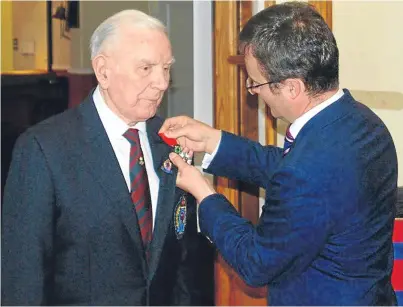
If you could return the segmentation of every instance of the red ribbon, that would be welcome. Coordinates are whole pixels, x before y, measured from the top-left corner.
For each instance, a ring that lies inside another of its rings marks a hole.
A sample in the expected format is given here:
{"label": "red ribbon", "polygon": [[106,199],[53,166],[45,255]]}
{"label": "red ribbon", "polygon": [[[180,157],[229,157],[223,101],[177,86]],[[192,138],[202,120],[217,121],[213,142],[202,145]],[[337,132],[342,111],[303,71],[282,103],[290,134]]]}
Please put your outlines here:
{"label": "red ribbon", "polygon": [[172,147],[173,147],[177,145],[178,145],[178,144],[175,138],[169,138],[162,133],[158,133],[158,134],[162,139],[165,143]]}

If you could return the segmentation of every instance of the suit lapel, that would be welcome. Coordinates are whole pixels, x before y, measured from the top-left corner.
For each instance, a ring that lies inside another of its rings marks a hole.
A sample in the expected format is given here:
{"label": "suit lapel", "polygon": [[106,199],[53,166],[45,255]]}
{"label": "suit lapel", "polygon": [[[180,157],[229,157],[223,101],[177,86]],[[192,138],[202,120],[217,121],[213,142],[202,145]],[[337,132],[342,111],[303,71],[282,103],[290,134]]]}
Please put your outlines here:
{"label": "suit lapel", "polygon": [[153,159],[153,166],[160,180],[159,191],[152,242],[151,243],[151,258],[147,270],[147,264],[144,257],[145,254],[137,217],[134,213],[129,191],[128,191],[124,177],[120,170],[120,167],[101,121],[95,107],[91,93],[83,103],[79,106],[82,117],[83,131],[82,140],[83,158],[89,169],[93,175],[94,181],[98,183],[103,189],[113,205],[113,210],[119,214],[121,219],[132,239],[141,252],[144,260],[143,265],[143,270],[146,277],[148,271],[149,281],[154,276],[161,254],[164,241],[169,230],[168,228],[173,218],[173,212],[175,204],[175,193],[177,168],[172,165],[172,173],[168,174],[161,169],[163,163],[167,158],[172,149],[163,142],[157,133],[162,123],[160,119],[156,117],[147,121],[147,133]]}
{"label": "suit lapel", "polygon": [[168,228],[173,218],[173,212],[175,204],[175,192],[177,171],[176,167],[172,166],[172,173],[168,174],[161,169],[162,164],[167,158],[172,149],[163,142],[157,133],[162,123],[159,118],[153,118],[147,122],[147,132],[154,163],[154,168],[160,180],[156,215],[155,216],[155,224],[153,233],[153,237],[150,248],[151,252],[151,257],[149,267],[149,280],[152,279],[158,266],[159,261],[166,236],[169,230]]}
{"label": "suit lapel", "polygon": [[[120,215],[121,219],[132,239],[141,252],[141,258],[144,259],[144,250],[137,218],[133,211],[133,207],[129,192],[123,175],[120,170],[120,167],[101,121],[92,100],[92,94],[83,103],[80,107],[83,118],[84,134],[82,135],[83,151],[83,157],[89,169],[93,175],[94,181],[98,183],[103,189],[113,207],[112,210]],[[142,266],[145,274],[147,271],[145,260]]]}

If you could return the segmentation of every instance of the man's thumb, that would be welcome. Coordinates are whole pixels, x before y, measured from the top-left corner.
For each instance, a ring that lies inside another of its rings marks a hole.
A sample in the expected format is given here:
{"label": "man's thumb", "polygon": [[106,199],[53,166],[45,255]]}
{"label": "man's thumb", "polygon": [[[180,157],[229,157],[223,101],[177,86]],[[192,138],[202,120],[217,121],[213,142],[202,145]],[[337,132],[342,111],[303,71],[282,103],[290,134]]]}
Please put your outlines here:
{"label": "man's thumb", "polygon": [[173,152],[172,151],[169,155],[169,157],[173,164],[179,168],[177,169],[181,169],[185,163],[186,166],[187,165],[179,155]]}

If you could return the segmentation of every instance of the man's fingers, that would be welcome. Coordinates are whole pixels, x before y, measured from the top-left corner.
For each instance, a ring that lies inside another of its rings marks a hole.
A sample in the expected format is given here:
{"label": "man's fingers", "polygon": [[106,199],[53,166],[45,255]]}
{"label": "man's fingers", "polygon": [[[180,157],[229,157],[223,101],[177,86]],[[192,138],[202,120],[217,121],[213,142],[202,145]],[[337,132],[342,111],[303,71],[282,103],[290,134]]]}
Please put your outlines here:
{"label": "man's fingers", "polygon": [[159,133],[164,133],[165,135],[167,131],[181,127],[186,123],[187,119],[187,117],[185,116],[176,116],[178,117],[174,117],[166,119],[161,127],[159,131]]}
{"label": "man's fingers", "polygon": [[188,164],[177,154],[173,152],[169,154],[169,157],[173,164],[178,167],[179,171],[180,170],[185,166]]}
{"label": "man's fingers", "polygon": [[175,139],[185,135],[186,131],[185,127],[173,127],[163,133],[168,137],[171,138],[175,138]]}

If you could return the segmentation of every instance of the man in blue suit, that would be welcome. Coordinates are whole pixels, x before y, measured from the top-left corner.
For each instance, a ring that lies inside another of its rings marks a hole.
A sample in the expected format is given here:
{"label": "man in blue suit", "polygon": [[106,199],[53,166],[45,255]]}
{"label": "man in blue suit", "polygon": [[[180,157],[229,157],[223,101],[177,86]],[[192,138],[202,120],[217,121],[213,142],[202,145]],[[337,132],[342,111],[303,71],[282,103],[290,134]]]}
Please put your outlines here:
{"label": "man in blue suit", "polygon": [[169,82],[170,68],[174,61],[165,27],[157,20],[139,11],[127,10],[110,17],[96,29],[91,39],[91,60],[99,84],[79,106],[28,129],[17,141],[5,189],[2,222],[2,305],[202,305],[211,303],[206,291],[214,283],[205,270],[213,269],[212,255],[205,252],[205,245],[197,230],[196,205],[193,197],[176,186],[177,169],[170,165],[168,155],[173,149],[163,142],[157,133],[163,121],[155,115]]}
{"label": "man in blue suit", "polygon": [[391,283],[391,275],[393,260],[392,235],[397,189],[397,158],[393,141],[383,122],[368,108],[354,99],[348,90],[339,89],[338,72],[338,50],[334,36],[319,13],[306,3],[292,2],[269,7],[251,18],[240,33],[240,44],[248,74],[247,87],[251,94],[258,94],[270,108],[273,117],[286,119],[291,125],[287,131],[284,149],[260,144],[224,131],[217,130],[187,117],[168,118],[161,129],[167,136],[176,138],[186,151],[206,152],[202,167],[210,173],[256,184],[266,190],[266,198],[258,224],[254,226],[240,215],[223,195],[217,193],[197,169],[185,163],[175,154],[170,155],[173,162],[179,169],[178,186],[194,195],[199,205],[199,221],[202,232],[212,240],[224,258],[250,286],[268,286],[268,304],[276,305],[392,305],[397,303]]}

